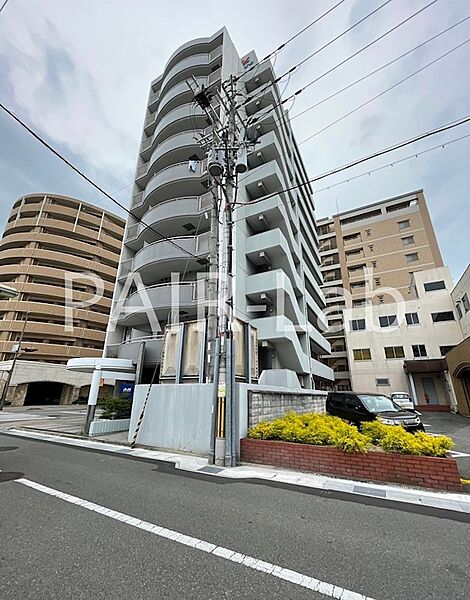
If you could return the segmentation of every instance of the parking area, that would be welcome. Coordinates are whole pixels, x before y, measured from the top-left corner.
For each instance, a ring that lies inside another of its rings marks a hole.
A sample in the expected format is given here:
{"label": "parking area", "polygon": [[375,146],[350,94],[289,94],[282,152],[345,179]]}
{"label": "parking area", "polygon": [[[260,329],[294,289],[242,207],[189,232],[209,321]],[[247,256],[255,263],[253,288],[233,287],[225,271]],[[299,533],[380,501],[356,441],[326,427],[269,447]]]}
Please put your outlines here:
{"label": "parking area", "polygon": [[[428,433],[449,435],[454,441],[455,445],[454,449],[456,459],[463,479],[470,480],[470,418],[450,413],[432,413],[422,412],[422,419]],[[470,485],[466,485],[466,492],[470,491]]]}

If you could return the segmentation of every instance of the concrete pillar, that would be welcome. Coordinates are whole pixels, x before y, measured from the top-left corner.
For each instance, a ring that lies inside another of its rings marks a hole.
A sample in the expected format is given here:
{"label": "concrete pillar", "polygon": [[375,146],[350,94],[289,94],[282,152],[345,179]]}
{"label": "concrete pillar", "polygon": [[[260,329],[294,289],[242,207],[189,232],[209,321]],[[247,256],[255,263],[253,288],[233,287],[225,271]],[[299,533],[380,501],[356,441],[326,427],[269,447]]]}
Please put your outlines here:
{"label": "concrete pillar", "polygon": [[101,369],[98,368],[93,371],[92,379],[88,398],[88,402],[86,419],[83,434],[88,435],[90,428],[91,423],[94,417],[99,391],[101,376]]}
{"label": "concrete pillar", "polygon": [[415,384],[412,373],[407,372],[407,375],[409,383],[410,389],[410,391],[414,405],[416,406],[418,403],[417,395],[416,390]]}

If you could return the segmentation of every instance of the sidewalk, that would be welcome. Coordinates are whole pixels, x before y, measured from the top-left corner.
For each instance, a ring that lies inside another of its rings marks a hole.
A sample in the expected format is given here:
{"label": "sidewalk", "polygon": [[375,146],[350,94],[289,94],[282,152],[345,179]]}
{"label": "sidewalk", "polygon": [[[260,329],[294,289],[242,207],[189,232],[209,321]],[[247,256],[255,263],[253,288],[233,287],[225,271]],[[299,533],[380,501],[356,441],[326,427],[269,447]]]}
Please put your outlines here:
{"label": "sidewalk", "polygon": [[[231,468],[216,467],[208,464],[205,458],[187,454],[139,448],[132,449],[123,443],[123,435],[115,434],[106,436],[106,441],[74,437],[15,428],[1,432],[8,435],[17,436],[31,439],[76,446],[81,448],[154,461],[163,461],[173,464],[176,469],[222,478],[263,480],[319,490],[339,492],[395,502],[466,513],[470,513],[470,494],[463,494],[431,491],[421,489],[356,481],[306,473],[271,467],[263,467],[245,464]],[[109,443],[113,440],[117,443]]]}

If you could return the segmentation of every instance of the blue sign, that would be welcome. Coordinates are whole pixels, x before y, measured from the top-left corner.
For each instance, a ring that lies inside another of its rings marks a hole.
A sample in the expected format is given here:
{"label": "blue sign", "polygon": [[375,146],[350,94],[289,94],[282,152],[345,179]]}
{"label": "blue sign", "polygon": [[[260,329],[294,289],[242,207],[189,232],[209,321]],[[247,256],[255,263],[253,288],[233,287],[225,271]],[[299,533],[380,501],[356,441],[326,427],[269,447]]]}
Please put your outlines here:
{"label": "blue sign", "polygon": [[122,396],[127,396],[129,399],[133,397],[134,389],[134,383],[132,382],[119,382],[119,395]]}

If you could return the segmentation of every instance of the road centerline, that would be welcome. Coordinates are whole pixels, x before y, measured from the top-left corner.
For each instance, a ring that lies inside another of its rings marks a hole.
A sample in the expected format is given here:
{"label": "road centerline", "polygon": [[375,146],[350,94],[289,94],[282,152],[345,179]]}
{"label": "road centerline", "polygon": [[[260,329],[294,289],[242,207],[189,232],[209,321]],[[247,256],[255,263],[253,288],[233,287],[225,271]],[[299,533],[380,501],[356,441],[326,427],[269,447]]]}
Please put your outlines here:
{"label": "road centerline", "polygon": [[18,478],[15,482],[83,508],[148,532],[158,536],[201,551],[266,574],[316,592],[330,598],[334,598],[338,600],[375,600],[362,594],[361,594],[280,566],[191,536],[145,521],[106,507],[49,487],[25,478]]}

